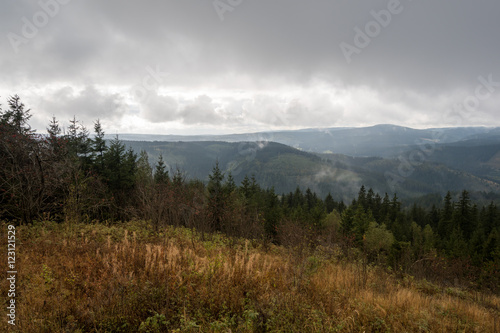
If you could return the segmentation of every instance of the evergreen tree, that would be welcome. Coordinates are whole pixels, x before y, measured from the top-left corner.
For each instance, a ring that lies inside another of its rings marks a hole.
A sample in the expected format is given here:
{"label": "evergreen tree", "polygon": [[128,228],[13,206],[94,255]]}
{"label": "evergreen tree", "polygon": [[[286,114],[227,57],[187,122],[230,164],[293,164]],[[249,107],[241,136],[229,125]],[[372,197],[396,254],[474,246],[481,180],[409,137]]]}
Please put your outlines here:
{"label": "evergreen tree", "polygon": [[452,257],[464,257],[467,253],[468,248],[467,243],[463,235],[463,233],[459,226],[455,226],[452,231],[447,244],[447,248],[448,254]]}
{"label": "evergreen tree", "polygon": [[133,188],[135,182],[136,164],[136,156],[132,149],[126,150],[125,146],[119,139],[117,135],[110,143],[109,149],[104,153],[104,162],[105,168],[104,172],[106,181],[111,191],[116,195],[123,196],[127,196],[127,191]]}
{"label": "evergreen tree", "polygon": [[254,173],[251,177],[250,182],[250,196],[253,196],[257,194],[260,190],[260,188],[257,182]]}
{"label": "evergreen tree", "polygon": [[324,201],[325,207],[327,214],[331,213],[335,208],[336,205],[334,200],[330,192],[329,192]]}
{"label": "evergreen tree", "polygon": [[234,181],[234,179],[231,173],[232,172],[229,172],[225,183],[224,185],[225,191],[226,191],[228,195],[232,193],[236,190],[236,185]]}
{"label": "evergreen tree", "polygon": [[379,223],[382,221],[388,221],[388,218],[390,210],[391,205],[389,196],[386,192],[382,201],[381,207],[379,215]]}
{"label": "evergreen tree", "polygon": [[281,213],[278,198],[274,191],[273,187],[265,192],[264,209],[263,215],[264,221],[264,230],[268,238],[274,242],[276,242],[277,238],[277,234],[280,218],[281,220]]}
{"label": "evergreen tree", "polygon": [[484,246],[484,259],[490,261],[500,260],[500,233],[498,229],[493,229],[495,230],[492,230],[488,237]]}
{"label": "evergreen tree", "polygon": [[306,210],[308,211],[312,210],[316,203],[315,200],[314,196],[310,188],[307,188],[306,191],[305,196],[305,200]]}
{"label": "evergreen tree", "polygon": [[179,189],[184,183],[185,181],[185,177],[183,173],[180,168],[176,168],[176,170],[172,178],[172,184],[173,184],[175,188]]}
{"label": "evergreen tree", "polygon": [[89,157],[90,149],[89,131],[83,125],[79,123],[75,116],[70,120],[70,124],[68,128],[68,133],[66,136],[69,153],[75,158],[79,159],[84,169],[87,169],[91,163],[90,156]]}
{"label": "evergreen tree", "polygon": [[250,195],[250,180],[247,174],[245,176],[242,182],[241,183],[240,189],[242,193],[246,199],[249,199]]}
{"label": "evergreen tree", "polygon": [[375,194],[372,188],[369,188],[369,189],[366,194],[366,198],[365,200],[367,209],[371,211],[373,214],[374,210],[375,198]]}
{"label": "evergreen tree", "polygon": [[95,135],[91,142],[92,159],[94,168],[98,171],[99,174],[102,174],[104,167],[104,155],[107,150],[106,142],[104,138],[105,134],[103,130],[99,119],[98,118],[94,124],[94,131]]}
{"label": "evergreen tree", "polygon": [[148,154],[145,150],[141,150],[139,157],[137,161],[137,169],[136,180],[139,185],[142,185],[147,186],[151,184],[153,180],[153,175],[151,166],[149,162]]}
{"label": "evergreen tree", "polygon": [[300,207],[298,206],[303,206],[305,202],[305,199],[298,185],[292,197],[292,207],[295,208]]}
{"label": "evergreen tree", "polygon": [[468,192],[464,190],[461,195],[459,201],[456,205],[453,216],[453,226],[459,226],[462,231],[464,236],[466,240],[470,239],[472,233],[476,226],[474,223],[474,217],[473,219],[471,204]]}
{"label": "evergreen tree", "polygon": [[342,214],[347,207],[343,201],[342,199],[338,204],[338,208],[337,208],[339,213]]}
{"label": "evergreen tree", "polygon": [[424,253],[429,253],[435,246],[435,242],[436,242],[434,233],[431,226],[428,224],[426,224],[423,230],[423,245]]}
{"label": "evergreen tree", "polygon": [[169,181],[169,174],[165,164],[163,158],[162,154],[160,154],[158,160],[158,161],[155,167],[154,178],[155,183],[158,184],[167,184]]}
{"label": "evergreen tree", "polygon": [[53,116],[49,124],[49,127],[47,127],[47,131],[50,139],[57,138],[61,133],[61,129],[57,120],[55,116]]}
{"label": "evergreen tree", "polygon": [[481,220],[482,226],[483,224],[485,234],[490,234],[493,229],[497,227],[500,227],[500,215],[497,207],[492,201],[485,210],[484,214],[482,214]]}
{"label": "evergreen tree", "polygon": [[3,112],[0,108],[0,124],[3,125],[3,130],[9,128],[12,132],[23,135],[28,135],[33,133],[30,126],[28,122],[31,117],[30,109],[25,109],[25,105],[20,101],[20,97],[17,95],[9,97],[8,101],[9,109],[3,110]]}
{"label": "evergreen tree", "polygon": [[357,203],[366,211],[368,209],[366,199],[366,190],[364,185],[362,185],[358,193]]}
{"label": "evergreen tree", "polygon": [[432,207],[426,219],[430,225],[433,230],[437,230],[438,228],[440,216],[439,210],[436,207],[436,205],[432,205]]}
{"label": "evergreen tree", "polygon": [[356,237],[356,240],[360,242],[363,238],[371,222],[375,222],[371,212],[366,213],[362,205],[358,205],[354,214],[352,222],[352,229]]}
{"label": "evergreen tree", "polygon": [[439,222],[438,229],[438,234],[443,240],[448,238],[453,228],[452,226],[453,208],[453,204],[452,200],[451,193],[448,191],[444,199],[444,206],[442,210]]}
{"label": "evergreen tree", "polygon": [[56,119],[54,115],[49,123],[49,127],[46,128],[47,132],[48,132],[49,136],[47,140],[50,148],[54,154],[55,156],[59,157],[62,153],[63,147],[63,143],[60,137],[62,131],[57,120]]}
{"label": "evergreen tree", "polygon": [[389,213],[390,219],[391,221],[395,221],[398,216],[400,211],[401,211],[401,203],[398,198],[397,195],[398,194],[394,194],[392,201],[391,201]]}
{"label": "evergreen tree", "polygon": [[226,200],[225,190],[224,192],[223,187],[224,175],[219,167],[219,162],[217,161],[209,177],[209,181],[207,186],[208,196],[208,204],[209,216],[211,223],[212,228],[216,231],[221,231],[224,226],[224,212]]}

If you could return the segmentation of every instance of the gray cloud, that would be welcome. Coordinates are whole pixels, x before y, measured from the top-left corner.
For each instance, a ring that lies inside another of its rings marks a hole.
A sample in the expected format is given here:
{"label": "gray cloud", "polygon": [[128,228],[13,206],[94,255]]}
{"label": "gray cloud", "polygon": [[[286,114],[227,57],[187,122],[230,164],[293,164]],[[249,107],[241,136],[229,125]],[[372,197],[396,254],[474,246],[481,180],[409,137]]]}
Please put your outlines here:
{"label": "gray cloud", "polygon": [[[110,96],[105,87],[112,89],[121,106],[110,109],[118,131],[121,118],[125,123],[131,115],[123,105],[131,102],[126,94],[144,78],[147,66],[169,73],[154,91],[154,99],[139,102],[140,116],[151,122],[179,121],[187,126],[214,125],[237,128],[251,124],[276,127],[317,126],[324,124],[356,125],[383,121],[416,126],[453,125],[454,119],[444,117],[449,109],[475,91],[478,77],[492,75],[495,81],[500,81],[498,33],[500,29],[500,2],[492,0],[442,2],[399,0],[399,14],[393,14],[387,26],[380,25],[380,31],[347,62],[340,46],[342,42],[355,45],[356,27],[366,34],[366,25],[377,21],[373,13],[381,13],[398,0],[351,1],[301,0],[244,1],[221,20],[210,1],[152,1],[144,2],[116,0],[103,1],[59,0],[41,0],[46,5],[58,4],[57,11],[28,38],[22,34],[27,20],[33,24],[44,8],[36,1],[3,1],[0,5],[0,58],[0,91],[25,95],[33,94],[31,87],[80,87],[94,87],[79,99],[55,94],[30,99],[34,104],[30,106],[45,115],[71,99],[75,112],[89,118],[96,116],[96,103],[90,97]],[[477,111],[462,117],[472,124],[486,123],[500,125],[494,116],[500,105],[500,91],[495,91],[490,98],[481,101]],[[16,52],[12,45],[12,33],[25,39]],[[292,99],[286,91],[291,86],[297,94]]]}
{"label": "gray cloud", "polygon": [[37,124],[37,128],[45,128],[52,116],[55,116],[63,124],[67,123],[74,116],[83,124],[91,130],[93,126],[93,122],[98,119],[102,120],[102,124],[108,124],[120,119],[125,113],[127,109],[123,100],[119,94],[103,94],[93,86],[87,86],[82,91],[78,91],[68,86],[57,90],[45,96],[39,96],[37,100],[32,100],[31,102],[40,106],[41,111],[34,109],[34,114],[41,123]]}
{"label": "gray cloud", "polygon": [[177,100],[175,98],[168,96],[163,96],[155,94],[150,94],[142,105],[143,110],[142,115],[148,120],[152,122],[164,122],[173,121],[177,119],[178,115],[178,108],[179,108]]}
{"label": "gray cloud", "polygon": [[189,124],[217,124],[223,123],[223,118],[216,112],[214,103],[210,97],[206,95],[201,95],[191,102],[180,111],[180,117],[184,123]]}

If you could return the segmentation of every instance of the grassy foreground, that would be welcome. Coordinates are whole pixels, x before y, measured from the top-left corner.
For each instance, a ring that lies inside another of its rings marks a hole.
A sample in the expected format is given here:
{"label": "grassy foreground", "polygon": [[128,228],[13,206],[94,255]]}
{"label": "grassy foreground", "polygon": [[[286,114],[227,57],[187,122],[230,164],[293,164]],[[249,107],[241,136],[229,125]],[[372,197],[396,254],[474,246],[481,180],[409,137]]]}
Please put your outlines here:
{"label": "grassy foreground", "polygon": [[[0,283],[3,310],[0,331],[35,332],[500,332],[500,297],[454,288],[442,288],[425,281],[416,281],[409,276],[397,279],[381,269],[343,258],[338,251],[329,249],[285,248],[249,240],[231,239],[218,234],[202,235],[187,229],[170,227],[157,234],[143,221],[117,225],[59,225],[48,222],[17,228],[17,326],[7,325],[6,314],[8,283],[4,277]],[[1,247],[7,249],[6,225],[2,224]],[[0,256],[3,268],[7,266],[6,249]]]}

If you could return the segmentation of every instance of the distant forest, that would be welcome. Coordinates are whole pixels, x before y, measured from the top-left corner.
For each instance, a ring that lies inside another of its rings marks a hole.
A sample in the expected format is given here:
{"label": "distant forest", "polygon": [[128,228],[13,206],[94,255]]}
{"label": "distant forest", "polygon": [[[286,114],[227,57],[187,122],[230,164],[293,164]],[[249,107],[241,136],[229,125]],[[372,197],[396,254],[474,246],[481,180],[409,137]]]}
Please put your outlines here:
{"label": "distant forest", "polygon": [[194,179],[187,180],[180,170],[168,170],[162,156],[151,166],[146,152],[137,154],[117,137],[108,143],[104,138],[104,131],[99,120],[94,122],[93,135],[74,117],[63,134],[57,119],[53,118],[47,126],[48,135],[36,133],[29,125],[30,113],[18,96],[8,98],[8,107],[0,109],[0,220],[23,224],[46,220],[62,223],[118,223],[134,219],[149,221],[158,230],[168,225],[193,228],[200,232],[220,232],[229,235],[289,246],[321,246],[341,251],[347,256],[358,254],[368,263],[379,264],[397,273],[409,273],[422,278],[444,282],[462,281],[472,287],[500,292],[500,210],[494,203],[478,206],[470,198],[466,188],[457,200],[448,192],[441,205],[424,208],[417,203],[404,207],[396,194],[380,194],[361,186],[357,197],[350,202],[336,201],[330,194],[322,198],[309,189],[298,188],[291,193],[275,193],[274,187],[262,188],[253,175],[247,175],[238,185],[230,173],[225,173],[216,162],[206,182]]}

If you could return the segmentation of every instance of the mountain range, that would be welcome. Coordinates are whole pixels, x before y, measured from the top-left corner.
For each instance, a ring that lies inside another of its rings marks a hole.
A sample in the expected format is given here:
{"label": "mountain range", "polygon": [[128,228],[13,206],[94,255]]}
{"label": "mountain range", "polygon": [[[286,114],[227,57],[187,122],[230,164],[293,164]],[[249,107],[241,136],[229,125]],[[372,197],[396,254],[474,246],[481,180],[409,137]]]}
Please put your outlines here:
{"label": "mountain range", "polygon": [[153,165],[161,154],[172,170],[179,169],[189,178],[207,180],[216,160],[226,173],[231,173],[238,184],[246,175],[253,175],[262,186],[269,187],[273,186],[278,193],[293,191],[298,186],[311,189],[323,196],[330,192],[336,199],[351,200],[362,185],[373,188],[378,193],[396,193],[401,198],[412,198],[435,194],[443,195],[448,190],[457,192],[466,189],[486,200],[499,197],[500,191],[500,128],[473,127],[418,129],[389,125],[378,125],[373,127],[312,129],[225,135],[206,135],[188,136],[123,134],[118,137],[137,152],[145,149]]}

